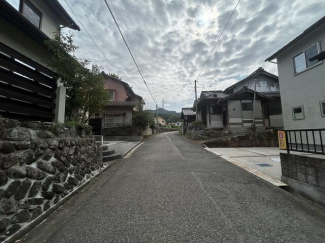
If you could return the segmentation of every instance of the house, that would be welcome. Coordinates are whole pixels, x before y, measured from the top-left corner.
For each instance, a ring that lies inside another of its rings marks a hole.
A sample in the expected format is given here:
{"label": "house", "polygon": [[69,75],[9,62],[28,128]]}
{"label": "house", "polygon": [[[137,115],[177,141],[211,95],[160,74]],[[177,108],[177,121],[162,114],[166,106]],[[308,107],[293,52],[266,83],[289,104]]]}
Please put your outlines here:
{"label": "house", "polygon": [[325,66],[321,57],[324,55],[325,37],[325,16],[307,29],[301,34],[272,55],[265,60],[271,62],[276,59],[278,70],[281,92],[284,126],[285,130],[306,129],[310,129],[325,128]]}
{"label": "house", "polygon": [[[256,126],[273,127],[283,127],[282,116],[280,93],[278,77],[266,71],[262,68],[258,68],[256,71],[244,79],[229,87],[223,91],[219,90],[215,91],[202,91],[199,99],[192,108],[195,110],[197,106],[198,121],[202,121],[207,128],[213,128],[223,130],[230,130],[236,127],[246,127],[254,125]],[[254,96],[255,98],[255,105],[254,102]]]}
{"label": "house", "polygon": [[[325,16],[324,16],[279,50],[265,60],[277,64],[281,91],[282,106],[285,132],[282,138],[285,138],[284,148],[286,147],[288,153],[280,153],[282,172],[281,180],[289,186],[292,191],[318,203],[324,207],[325,205],[325,178],[323,162],[325,156],[319,155],[322,157],[306,155],[312,153],[325,155],[325,67],[324,62],[325,30]],[[299,153],[291,154],[290,151],[298,151],[304,153]]]}
{"label": "house", "polygon": [[163,117],[159,116],[154,118],[155,122],[155,124],[159,124],[159,125],[163,126],[167,125],[167,123],[165,119]]}
{"label": "house", "polygon": [[185,126],[189,126],[188,125],[196,120],[196,114],[193,110],[193,108],[182,108],[181,117],[182,121],[183,119],[183,123]]}
{"label": "house", "polygon": [[70,28],[76,30],[80,30],[79,26],[73,20],[57,0],[49,0],[45,1],[39,0],[6,1],[2,0],[0,3],[0,75],[1,82],[0,97],[5,97],[8,99],[0,98],[0,112],[2,116],[16,119],[64,122],[65,104],[65,89],[57,80],[53,79],[54,72],[46,66],[45,59],[52,57],[44,43],[44,41],[54,38],[55,35],[59,35],[62,28]]}
{"label": "house", "polygon": [[110,76],[102,72],[103,77],[104,87],[109,93],[110,100],[101,113],[95,115],[96,118],[103,118],[104,123],[104,127],[113,127],[132,126],[132,121],[133,113],[142,110],[144,102],[141,96],[135,94],[129,84],[119,79]]}

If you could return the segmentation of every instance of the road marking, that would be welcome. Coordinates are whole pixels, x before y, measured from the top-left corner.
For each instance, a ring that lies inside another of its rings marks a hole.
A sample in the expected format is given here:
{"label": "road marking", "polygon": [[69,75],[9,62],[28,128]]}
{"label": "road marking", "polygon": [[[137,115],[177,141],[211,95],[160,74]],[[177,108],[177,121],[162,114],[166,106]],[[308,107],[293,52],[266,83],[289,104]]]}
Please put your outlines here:
{"label": "road marking", "polygon": [[170,143],[171,141],[171,140],[168,135],[167,138],[169,141]]}
{"label": "road marking", "polygon": [[138,148],[143,144],[144,144],[144,142],[140,142],[137,146],[135,146],[132,150],[127,153],[128,154],[123,157],[125,158],[131,158],[131,157]]}
{"label": "road marking", "polygon": [[174,146],[176,150],[179,154],[184,161],[185,159],[182,155],[178,148],[177,148],[175,144],[172,145]]}
{"label": "road marking", "polygon": [[237,236],[238,240],[237,242],[244,242],[244,241],[241,235],[235,230],[235,226],[234,225],[228,217],[223,211],[219,204],[218,203],[206,190],[202,182],[195,173],[196,172],[191,172],[191,173],[194,177],[198,183],[201,189],[208,198],[212,203],[215,207],[218,212],[219,212],[225,223],[234,233]]}
{"label": "road marking", "polygon": [[237,166],[260,178],[274,185],[279,187],[283,186],[287,186],[288,185],[279,180],[263,173],[252,168],[228,157],[223,155],[224,156],[220,156],[220,157]]}

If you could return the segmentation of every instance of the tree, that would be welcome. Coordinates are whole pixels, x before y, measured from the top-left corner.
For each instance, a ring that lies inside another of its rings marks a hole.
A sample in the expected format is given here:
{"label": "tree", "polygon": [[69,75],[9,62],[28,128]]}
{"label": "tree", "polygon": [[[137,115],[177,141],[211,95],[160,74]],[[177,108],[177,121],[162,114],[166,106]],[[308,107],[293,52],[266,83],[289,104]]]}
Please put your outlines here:
{"label": "tree", "polygon": [[[55,78],[60,78],[67,89],[66,112],[66,121],[76,121],[86,123],[91,116],[100,112],[109,101],[109,97],[108,92],[104,89],[101,72],[101,67],[94,65],[93,66],[89,60],[75,57],[74,54],[79,47],[73,44],[73,36],[70,32],[68,35],[57,36],[52,40],[44,41],[48,48],[53,54],[50,58],[46,60],[47,64],[56,71],[57,77]],[[91,66],[90,70],[87,66]]]}
{"label": "tree", "polygon": [[132,118],[132,125],[139,126],[144,129],[148,126],[154,126],[155,122],[154,123],[154,118],[153,114],[149,111],[139,111],[134,114]]}
{"label": "tree", "polygon": [[121,80],[122,82],[122,77],[118,75],[113,73],[109,73],[109,77],[110,76],[118,80]]}

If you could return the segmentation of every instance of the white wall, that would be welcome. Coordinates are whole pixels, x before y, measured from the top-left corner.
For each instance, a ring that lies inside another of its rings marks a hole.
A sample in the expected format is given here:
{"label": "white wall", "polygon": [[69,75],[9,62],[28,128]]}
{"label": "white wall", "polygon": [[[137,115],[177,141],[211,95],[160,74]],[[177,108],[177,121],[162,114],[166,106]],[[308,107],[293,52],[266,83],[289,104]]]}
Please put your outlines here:
{"label": "white wall", "polygon": [[[324,51],[325,43],[325,25],[323,25],[307,37],[306,37],[280,55],[277,60],[281,93],[282,107],[284,122],[284,129],[300,129],[325,128],[325,117],[321,117],[320,102],[325,100],[325,64],[323,63],[299,74],[295,75],[294,72],[293,57],[299,54],[304,50],[316,43],[320,41]],[[292,112],[292,108],[302,105],[304,109],[305,118],[301,120],[293,120]]]}

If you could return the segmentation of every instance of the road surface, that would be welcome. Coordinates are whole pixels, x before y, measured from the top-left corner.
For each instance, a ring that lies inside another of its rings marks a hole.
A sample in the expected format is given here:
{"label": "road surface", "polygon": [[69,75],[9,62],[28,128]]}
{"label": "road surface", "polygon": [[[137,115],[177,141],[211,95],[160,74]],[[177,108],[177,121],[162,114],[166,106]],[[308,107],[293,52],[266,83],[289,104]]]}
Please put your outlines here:
{"label": "road surface", "polygon": [[22,242],[45,242],[49,243],[68,242],[207,242],[319,242],[325,242],[325,211],[306,200],[272,185],[252,175],[240,168],[207,151],[178,134],[174,132],[159,134],[148,140],[132,155],[119,161],[103,173],[80,193],[72,198],[40,225],[23,238]]}

